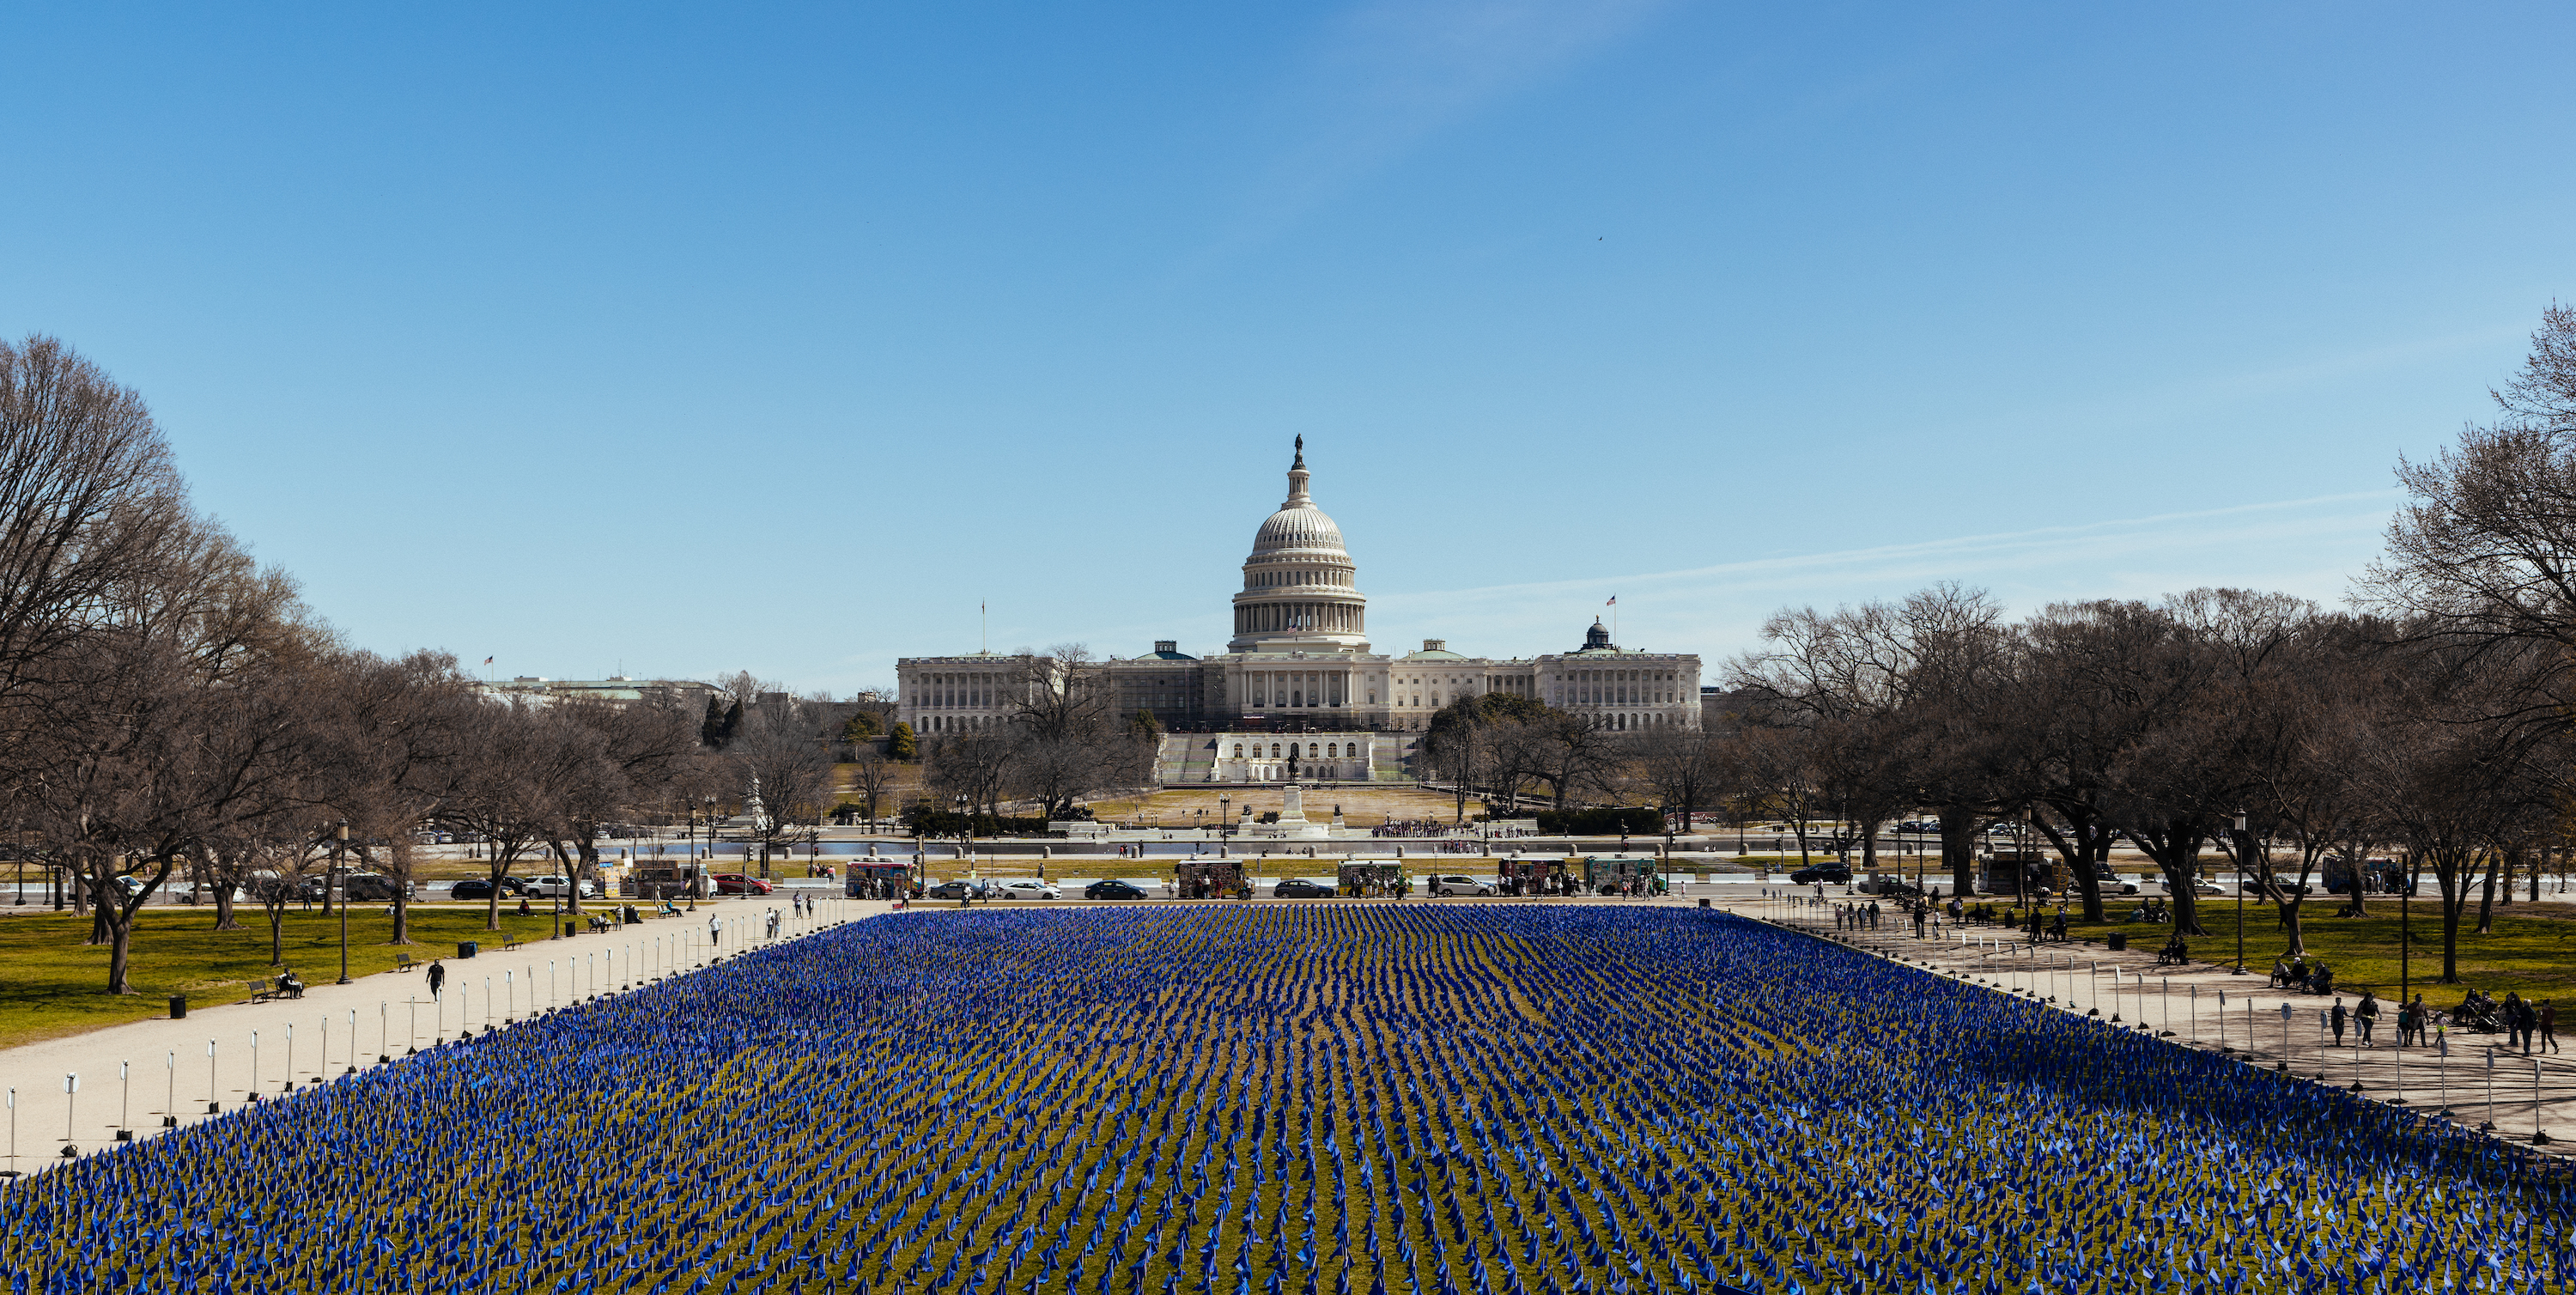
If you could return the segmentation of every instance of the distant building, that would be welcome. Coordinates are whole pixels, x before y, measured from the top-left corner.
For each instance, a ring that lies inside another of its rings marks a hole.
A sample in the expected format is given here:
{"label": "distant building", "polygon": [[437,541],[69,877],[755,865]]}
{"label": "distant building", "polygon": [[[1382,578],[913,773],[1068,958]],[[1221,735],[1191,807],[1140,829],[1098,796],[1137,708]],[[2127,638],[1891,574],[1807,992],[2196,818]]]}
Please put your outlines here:
{"label": "distant building", "polygon": [[[1179,652],[1176,640],[1156,641],[1152,653],[1104,663],[1116,715],[1148,712],[1168,729],[1202,731],[1388,732],[1422,730],[1440,707],[1462,696],[1505,691],[1596,718],[1603,728],[1620,731],[1698,724],[1702,691],[1697,654],[1645,652],[1617,646],[1597,617],[1579,649],[1525,659],[1488,659],[1450,652],[1444,640],[1425,639],[1421,650],[1400,655],[1374,654],[1366,635],[1366,599],[1336,523],[1313,503],[1300,437],[1285,502],[1258,527],[1240,590],[1231,596],[1233,633],[1225,652],[1200,659]],[[1026,674],[1024,656],[979,654],[900,659],[898,717],[923,734],[972,731],[1006,722],[1015,711],[1009,693]]]}
{"label": "distant building", "polygon": [[602,680],[560,680],[534,676],[519,676],[512,679],[480,683],[477,690],[495,700],[522,700],[541,707],[579,698],[626,707],[648,699],[677,706],[693,714],[703,710],[707,698],[723,694],[711,684],[687,680],[637,679],[615,676]]}

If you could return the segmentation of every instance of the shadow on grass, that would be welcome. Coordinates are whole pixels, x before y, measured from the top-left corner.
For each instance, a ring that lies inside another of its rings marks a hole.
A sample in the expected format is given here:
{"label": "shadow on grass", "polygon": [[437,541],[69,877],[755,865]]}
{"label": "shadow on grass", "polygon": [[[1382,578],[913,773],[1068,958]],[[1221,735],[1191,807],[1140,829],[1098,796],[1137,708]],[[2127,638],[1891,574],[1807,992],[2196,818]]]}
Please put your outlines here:
{"label": "shadow on grass", "polygon": [[[138,917],[130,949],[130,997],[106,994],[109,949],[83,944],[91,928],[89,919],[45,910],[4,910],[0,920],[0,1046],[12,1046],[165,1015],[169,996],[184,993],[194,1008],[244,1001],[252,984],[292,967],[308,984],[334,981],[340,973],[340,919],[297,908],[285,917],[281,965],[273,965],[266,914],[252,907],[237,911],[240,930],[216,931],[213,909],[148,910]],[[503,912],[499,934],[486,931],[482,910],[413,908],[410,946],[390,945],[391,917],[381,906],[353,908],[348,920],[349,974],[360,976],[392,970],[402,953],[421,961],[454,955],[458,941],[475,940],[495,949],[502,940],[545,938],[549,919]]]}

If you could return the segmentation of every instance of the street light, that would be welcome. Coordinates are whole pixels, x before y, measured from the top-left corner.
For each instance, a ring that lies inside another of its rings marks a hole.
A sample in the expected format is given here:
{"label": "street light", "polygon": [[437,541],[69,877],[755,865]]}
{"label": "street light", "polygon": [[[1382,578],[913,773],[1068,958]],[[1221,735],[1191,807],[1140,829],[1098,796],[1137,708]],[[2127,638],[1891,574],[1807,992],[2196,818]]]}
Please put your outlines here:
{"label": "street light", "polygon": [[[2410,904],[2413,884],[2401,869],[2398,877],[2401,897],[2401,991],[2399,1000],[2401,1019],[2410,1007],[2411,975],[2410,957],[2411,953]],[[2364,868],[2356,871],[2352,886],[2357,900],[2362,882],[2361,873],[2366,871],[2366,859]],[[2405,1033],[2401,1026],[2399,1045],[2401,1052],[2405,1042]]]}
{"label": "street light", "polygon": [[337,984],[351,984],[348,966],[348,897],[346,891],[345,851],[348,838],[347,824],[344,819],[337,827],[334,845],[333,870],[338,876],[340,919],[341,968]]}
{"label": "street light", "polygon": [[2248,869],[2247,856],[2251,848],[2248,833],[2248,820],[2246,812],[2241,809],[2234,815],[2233,826],[2237,848],[2239,871],[2236,906],[2237,928],[2237,954],[2235,968],[2231,974],[2240,976],[2248,974],[2245,968],[2244,896]]}

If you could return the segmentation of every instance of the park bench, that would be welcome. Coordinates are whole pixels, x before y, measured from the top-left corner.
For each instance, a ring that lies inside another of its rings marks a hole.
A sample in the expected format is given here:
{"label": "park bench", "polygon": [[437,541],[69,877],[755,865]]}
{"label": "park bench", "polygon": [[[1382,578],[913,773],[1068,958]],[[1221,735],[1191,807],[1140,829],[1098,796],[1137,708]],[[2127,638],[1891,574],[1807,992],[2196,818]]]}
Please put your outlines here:
{"label": "park bench", "polygon": [[263,1003],[279,998],[300,999],[302,995],[302,985],[281,979],[277,981],[262,980],[249,982],[251,993],[250,998],[253,1003]]}
{"label": "park bench", "polygon": [[406,953],[396,953],[396,971],[408,971],[416,969],[421,965],[413,956]]}
{"label": "park bench", "polygon": [[2159,951],[2156,961],[2158,966],[2169,965],[2180,966],[2188,961],[2188,946],[2178,941],[2169,944]]}
{"label": "park bench", "polygon": [[612,925],[609,921],[601,917],[594,915],[587,918],[587,926],[591,933],[602,933],[611,929]]}
{"label": "park bench", "polygon": [[516,950],[522,947],[524,943],[524,939],[507,939],[502,943],[505,950]]}

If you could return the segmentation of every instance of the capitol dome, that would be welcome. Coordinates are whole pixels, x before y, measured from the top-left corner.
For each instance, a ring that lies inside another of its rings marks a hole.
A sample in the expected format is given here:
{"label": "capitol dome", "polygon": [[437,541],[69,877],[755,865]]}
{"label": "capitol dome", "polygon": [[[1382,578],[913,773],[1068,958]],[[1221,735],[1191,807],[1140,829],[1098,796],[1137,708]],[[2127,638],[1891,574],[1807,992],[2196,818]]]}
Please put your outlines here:
{"label": "capitol dome", "polygon": [[1300,435],[1289,471],[1289,497],[1260,525],[1244,567],[1244,588],[1234,596],[1234,634],[1229,651],[1261,650],[1255,645],[1272,643],[1280,651],[1365,652],[1365,598],[1356,590],[1356,572],[1337,525],[1314,503],[1308,492],[1309,472],[1304,462]]}

